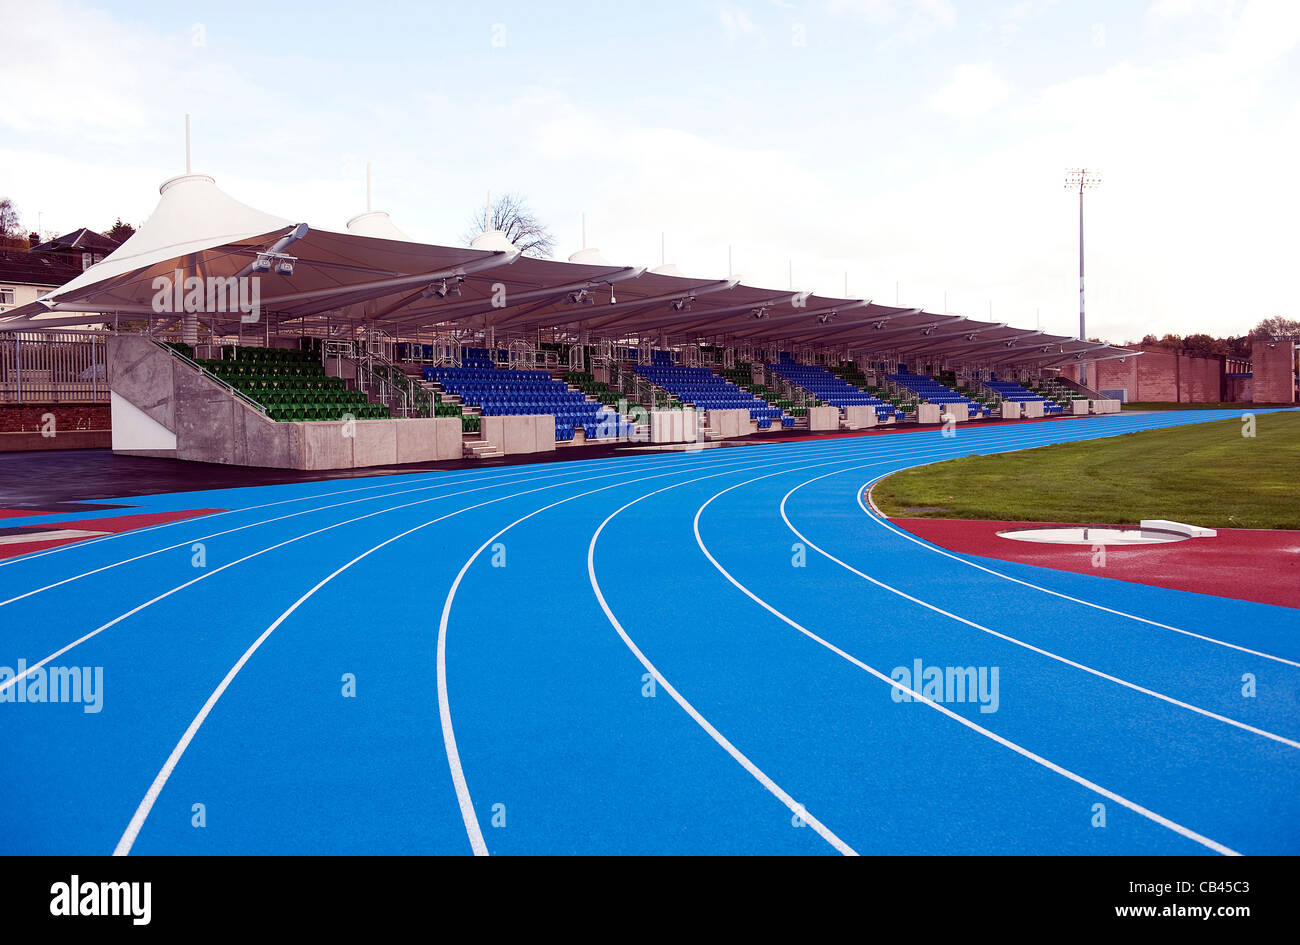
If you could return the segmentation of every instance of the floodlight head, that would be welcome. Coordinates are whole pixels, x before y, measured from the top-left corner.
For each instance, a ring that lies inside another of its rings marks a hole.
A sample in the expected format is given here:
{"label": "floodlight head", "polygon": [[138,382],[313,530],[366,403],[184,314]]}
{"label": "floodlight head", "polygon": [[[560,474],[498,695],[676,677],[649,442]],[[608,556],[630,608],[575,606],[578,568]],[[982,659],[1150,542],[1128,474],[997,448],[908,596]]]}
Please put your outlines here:
{"label": "floodlight head", "polygon": [[1076,189],[1080,190],[1093,189],[1101,184],[1101,176],[1100,172],[1084,168],[1068,168],[1066,172],[1064,187],[1068,189]]}
{"label": "floodlight head", "polygon": [[263,273],[270,272],[272,267],[272,256],[268,253],[258,253],[251,267],[251,271],[255,273]]}
{"label": "floodlight head", "polygon": [[291,276],[294,271],[294,266],[296,262],[296,258],[292,257],[283,256],[277,258],[274,267],[276,274],[283,276]]}

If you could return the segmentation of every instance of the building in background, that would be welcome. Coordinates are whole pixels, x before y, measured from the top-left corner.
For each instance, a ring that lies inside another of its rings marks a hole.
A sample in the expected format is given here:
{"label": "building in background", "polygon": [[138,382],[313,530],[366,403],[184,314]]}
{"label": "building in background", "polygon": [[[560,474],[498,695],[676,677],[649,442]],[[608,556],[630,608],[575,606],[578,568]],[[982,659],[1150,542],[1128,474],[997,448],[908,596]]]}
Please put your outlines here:
{"label": "building in background", "polygon": [[34,301],[41,296],[65,284],[83,272],[79,260],[74,264],[68,255],[59,253],[47,254],[17,250],[0,250],[0,315]]}
{"label": "building in background", "polygon": [[1087,386],[1106,396],[1126,402],[1189,403],[1296,403],[1296,344],[1290,341],[1271,342],[1255,340],[1251,359],[1215,355],[1211,356],[1195,355],[1160,345],[1138,346],[1143,356],[1095,362],[1087,366]]}
{"label": "building in background", "polygon": [[101,261],[119,247],[119,242],[87,228],[83,227],[30,248],[31,253],[57,260],[76,267],[77,271],[82,271]]}

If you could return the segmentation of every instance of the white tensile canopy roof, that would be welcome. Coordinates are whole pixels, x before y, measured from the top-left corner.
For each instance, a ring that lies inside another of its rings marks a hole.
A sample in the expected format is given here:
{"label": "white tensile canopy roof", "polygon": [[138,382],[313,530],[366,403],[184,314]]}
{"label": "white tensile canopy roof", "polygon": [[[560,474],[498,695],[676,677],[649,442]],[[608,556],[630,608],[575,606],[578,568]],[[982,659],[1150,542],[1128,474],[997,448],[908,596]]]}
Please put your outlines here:
{"label": "white tensile canopy roof", "polygon": [[[189,174],[164,182],[155,211],[126,244],[64,286],[0,318],[0,331],[105,322],[105,314],[131,320],[181,318],[183,313],[156,310],[155,278],[257,276],[261,309],[272,327],[287,320],[329,324],[333,331],[379,326],[398,338],[446,330],[495,331],[498,338],[556,329],[576,337],[651,338],[661,345],[704,342],[734,345],[828,348],[900,358],[922,357],[967,360],[984,364],[1044,365],[1134,355],[1122,348],[983,321],[858,300],[742,285],[737,278],[692,278],[670,265],[651,269],[611,264],[594,249],[582,249],[566,262],[522,257],[500,233],[484,233],[467,248],[418,243],[398,228],[384,211],[367,211],[348,220],[345,234],[323,230],[254,209],[224,194],[209,175]],[[239,329],[239,311],[199,312],[198,317],[222,333]],[[261,255],[263,271],[253,270]]]}
{"label": "white tensile canopy roof", "polygon": [[387,212],[383,211],[367,211],[350,219],[345,226],[348,232],[356,235],[414,242],[410,237],[393,224]]}

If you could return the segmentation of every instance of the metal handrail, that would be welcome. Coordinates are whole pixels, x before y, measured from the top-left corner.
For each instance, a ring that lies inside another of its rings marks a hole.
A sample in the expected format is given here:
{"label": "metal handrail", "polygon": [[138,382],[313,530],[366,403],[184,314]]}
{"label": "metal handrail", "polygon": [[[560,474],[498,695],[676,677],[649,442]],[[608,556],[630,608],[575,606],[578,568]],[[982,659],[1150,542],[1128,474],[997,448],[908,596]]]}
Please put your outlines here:
{"label": "metal handrail", "polygon": [[263,415],[267,415],[265,406],[245,393],[214,374],[185,354],[168,344],[150,336],[146,336],[148,340],[198,372],[234,396],[256,409]]}

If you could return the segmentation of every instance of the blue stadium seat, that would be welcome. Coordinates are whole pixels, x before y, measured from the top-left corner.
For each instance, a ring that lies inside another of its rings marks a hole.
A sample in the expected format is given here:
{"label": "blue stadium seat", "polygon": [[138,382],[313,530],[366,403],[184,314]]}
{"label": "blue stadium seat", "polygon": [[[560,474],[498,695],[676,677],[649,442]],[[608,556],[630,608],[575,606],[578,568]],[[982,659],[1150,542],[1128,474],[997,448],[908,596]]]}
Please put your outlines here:
{"label": "blue stadium seat", "polygon": [[478,408],[483,416],[500,416],[549,414],[555,417],[557,442],[573,441],[576,429],[582,429],[587,440],[630,436],[634,427],[611,407],[588,401],[582,393],[572,390],[545,371],[495,368],[488,349],[464,348],[462,354],[462,367],[452,368],[426,366],[422,369],[425,379],[440,384],[445,392],[460,397],[464,403]]}

